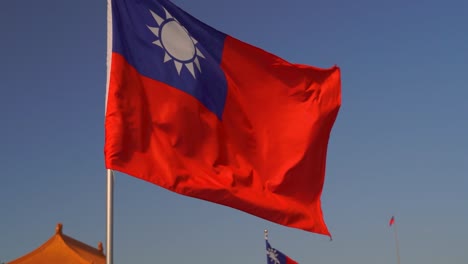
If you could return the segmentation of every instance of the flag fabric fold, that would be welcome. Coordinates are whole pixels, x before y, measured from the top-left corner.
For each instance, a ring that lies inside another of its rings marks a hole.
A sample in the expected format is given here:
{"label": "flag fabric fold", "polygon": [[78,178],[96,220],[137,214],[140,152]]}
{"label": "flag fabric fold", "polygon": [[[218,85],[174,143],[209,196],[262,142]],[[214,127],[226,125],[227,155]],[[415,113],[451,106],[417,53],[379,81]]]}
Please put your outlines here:
{"label": "flag fabric fold", "polygon": [[267,260],[267,264],[298,264],[298,262],[297,262],[278,250],[274,248],[273,249],[267,240],[266,241],[266,248]]}
{"label": "flag fabric fold", "polygon": [[106,168],[122,172],[157,185],[177,193],[231,207],[279,224],[321,234],[330,235],[323,218],[320,199],[324,182],[328,140],[341,103],[340,68],[322,69],[305,65],[292,64],[274,55],[224,34],[201,22],[167,0],[108,0],[112,16],[109,80],[107,89],[105,125],[105,158]]}

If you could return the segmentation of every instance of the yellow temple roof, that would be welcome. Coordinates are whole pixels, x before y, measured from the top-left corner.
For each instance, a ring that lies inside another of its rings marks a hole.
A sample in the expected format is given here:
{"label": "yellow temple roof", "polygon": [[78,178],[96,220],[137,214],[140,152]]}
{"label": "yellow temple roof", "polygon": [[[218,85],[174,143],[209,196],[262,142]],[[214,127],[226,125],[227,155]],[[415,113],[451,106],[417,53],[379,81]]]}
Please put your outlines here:
{"label": "yellow temple roof", "polygon": [[97,249],[62,233],[62,224],[58,223],[56,227],[55,234],[43,244],[36,249],[19,258],[7,263],[8,264],[48,264],[52,263],[69,264],[106,264],[106,258],[103,252],[103,247],[100,241]]}

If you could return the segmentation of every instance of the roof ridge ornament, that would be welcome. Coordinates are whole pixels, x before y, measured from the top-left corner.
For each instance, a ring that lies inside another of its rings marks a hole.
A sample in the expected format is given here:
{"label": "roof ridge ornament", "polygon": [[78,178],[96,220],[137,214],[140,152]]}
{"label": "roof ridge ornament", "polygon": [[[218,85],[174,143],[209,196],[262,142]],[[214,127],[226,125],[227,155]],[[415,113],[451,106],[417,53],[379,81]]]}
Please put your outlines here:
{"label": "roof ridge ornament", "polygon": [[62,223],[57,223],[55,231],[55,234],[59,234],[62,235],[62,230],[63,226]]}
{"label": "roof ridge ornament", "polygon": [[103,252],[103,244],[104,243],[100,242],[98,244],[98,250],[101,254],[105,254]]}

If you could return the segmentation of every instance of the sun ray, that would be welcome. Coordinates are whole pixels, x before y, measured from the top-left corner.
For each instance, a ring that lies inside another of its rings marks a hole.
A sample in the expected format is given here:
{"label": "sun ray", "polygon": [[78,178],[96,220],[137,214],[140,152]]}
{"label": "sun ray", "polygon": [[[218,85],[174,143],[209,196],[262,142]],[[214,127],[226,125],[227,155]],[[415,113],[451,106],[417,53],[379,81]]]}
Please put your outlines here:
{"label": "sun ray", "polygon": [[196,58],[195,56],[194,63],[198,69],[199,71],[200,72],[201,72],[201,68],[200,63],[197,56]]}
{"label": "sun ray", "polygon": [[151,10],[150,11],[153,17],[159,26],[161,25],[164,20],[165,19],[163,19]]}
{"label": "sun ray", "polygon": [[196,55],[205,59],[205,57],[197,47],[196,48]]}
{"label": "sun ray", "polygon": [[194,78],[196,79],[195,72],[194,68],[193,63],[185,63],[185,65]]}
{"label": "sun ray", "polygon": [[165,52],[164,61],[165,62],[170,61],[172,59],[167,52],[166,54]]}
{"label": "sun ray", "polygon": [[198,42],[195,38],[191,37],[192,41],[193,41],[194,45],[198,44]]}
{"label": "sun ray", "polygon": [[159,37],[159,29],[160,28],[156,27],[147,26],[152,32],[155,36]]}
{"label": "sun ray", "polygon": [[174,59],[174,64],[176,68],[179,75],[180,75],[181,69],[183,65],[183,64],[175,60]]}
{"label": "sun ray", "polygon": [[170,19],[174,19],[170,13],[164,8],[163,8],[165,12],[166,16],[166,20]]}
{"label": "sun ray", "polygon": [[162,44],[161,44],[160,40],[156,40],[152,42],[154,44],[162,48],[163,48]]}

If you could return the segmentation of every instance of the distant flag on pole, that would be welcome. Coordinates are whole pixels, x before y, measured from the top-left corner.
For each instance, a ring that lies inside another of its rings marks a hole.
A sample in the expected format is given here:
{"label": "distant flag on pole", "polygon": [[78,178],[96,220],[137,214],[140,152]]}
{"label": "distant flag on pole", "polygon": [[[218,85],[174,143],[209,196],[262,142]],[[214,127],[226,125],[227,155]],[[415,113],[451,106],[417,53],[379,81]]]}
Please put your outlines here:
{"label": "distant flag on pole", "polygon": [[[395,239],[396,252],[397,258],[397,264],[400,264],[400,259],[399,246],[398,239],[397,230],[396,226],[393,227]],[[389,226],[393,226],[395,223],[395,218],[396,217],[392,216],[389,222]]]}
{"label": "distant flag on pole", "polygon": [[267,232],[265,229],[266,252],[267,256],[267,264],[297,264],[299,263],[289,257],[278,250],[274,248],[272,248],[268,241],[267,236]]}

